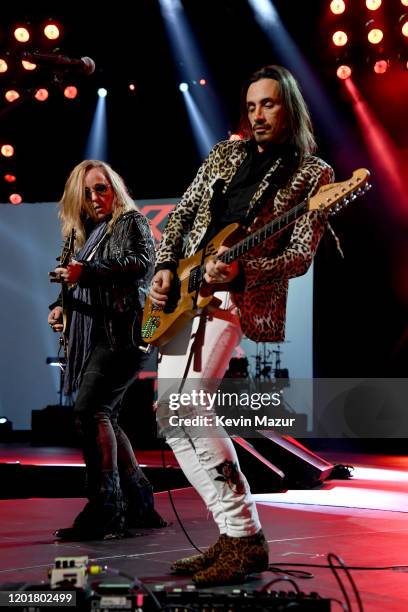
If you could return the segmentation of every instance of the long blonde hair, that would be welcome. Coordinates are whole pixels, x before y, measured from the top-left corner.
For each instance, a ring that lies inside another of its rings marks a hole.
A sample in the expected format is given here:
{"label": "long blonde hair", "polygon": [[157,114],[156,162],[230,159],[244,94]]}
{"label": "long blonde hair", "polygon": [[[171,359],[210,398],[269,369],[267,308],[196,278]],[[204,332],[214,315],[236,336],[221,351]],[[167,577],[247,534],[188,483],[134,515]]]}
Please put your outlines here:
{"label": "long blonde hair", "polygon": [[110,231],[119,217],[126,212],[132,210],[137,210],[137,207],[129,195],[123,180],[118,173],[113,170],[107,163],[99,160],[84,160],[75,167],[70,174],[66,182],[64,192],[60,202],[60,208],[59,215],[61,222],[61,226],[62,234],[64,239],[68,236],[74,227],[76,234],[75,249],[78,250],[83,246],[86,240],[86,236],[84,223],[87,218],[97,219],[92,204],[85,199],[85,177],[88,171],[93,168],[97,168],[101,170],[111,185],[114,195],[112,211],[112,218],[109,223],[108,231]]}

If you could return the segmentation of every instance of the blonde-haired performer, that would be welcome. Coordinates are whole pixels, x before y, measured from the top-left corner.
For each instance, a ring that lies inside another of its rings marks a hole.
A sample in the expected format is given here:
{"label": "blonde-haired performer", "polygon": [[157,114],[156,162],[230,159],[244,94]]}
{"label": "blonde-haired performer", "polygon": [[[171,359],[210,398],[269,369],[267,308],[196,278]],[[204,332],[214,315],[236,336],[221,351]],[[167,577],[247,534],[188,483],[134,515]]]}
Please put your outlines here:
{"label": "blonde-haired performer", "polygon": [[[69,309],[72,313],[68,341],[68,356],[64,380],[64,392],[68,394],[76,392],[75,411],[76,420],[83,442],[83,450],[87,473],[87,494],[89,501],[70,527],[57,530],[55,534],[60,539],[80,540],[120,537],[127,527],[162,527],[166,524],[154,509],[152,488],[137,462],[128,438],[118,424],[118,416],[125,391],[141,367],[143,355],[139,348],[140,318],[154,265],[154,245],[148,221],[138,210],[128,193],[121,177],[106,163],[96,160],[86,160],[77,165],[72,171],[66,183],[60,210],[62,233],[65,238],[75,229],[75,256],[66,267],[57,267],[51,274],[52,280],[69,284]],[[52,307],[47,321],[55,332],[62,332],[62,307],[58,300]]]}

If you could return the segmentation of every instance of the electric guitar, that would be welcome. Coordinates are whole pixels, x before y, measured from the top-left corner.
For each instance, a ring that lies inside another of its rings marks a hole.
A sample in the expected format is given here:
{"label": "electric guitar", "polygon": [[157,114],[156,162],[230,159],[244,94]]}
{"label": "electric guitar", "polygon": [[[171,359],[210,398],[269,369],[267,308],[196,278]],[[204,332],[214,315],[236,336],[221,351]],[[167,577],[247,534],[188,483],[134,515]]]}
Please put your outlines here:
{"label": "electric guitar", "polygon": [[[60,298],[62,310],[62,319],[63,327],[59,341],[64,351],[65,363],[67,362],[68,353],[69,323],[70,325],[68,302],[69,285],[63,281],[61,284]],[[67,267],[74,253],[75,239],[76,233],[73,227],[70,233],[65,240],[61,254],[58,259],[59,263],[59,267]]]}
{"label": "electric guitar", "polygon": [[[212,293],[220,289],[220,285],[209,285],[204,281],[205,265],[208,260],[215,257],[226,264],[230,264],[267,239],[278,234],[287,228],[303,215],[313,210],[326,211],[333,214],[370,188],[368,181],[370,172],[363,168],[354,171],[352,177],[346,181],[324,185],[314,196],[302,202],[256,231],[242,238],[242,226],[236,223],[229,225],[219,232],[204,248],[189,258],[180,260],[165,307],[161,308],[154,305],[149,295],[146,301],[141,332],[144,342],[160,346],[165,344],[192,318],[205,308],[213,299]],[[229,249],[217,257],[218,248],[224,244]]]}

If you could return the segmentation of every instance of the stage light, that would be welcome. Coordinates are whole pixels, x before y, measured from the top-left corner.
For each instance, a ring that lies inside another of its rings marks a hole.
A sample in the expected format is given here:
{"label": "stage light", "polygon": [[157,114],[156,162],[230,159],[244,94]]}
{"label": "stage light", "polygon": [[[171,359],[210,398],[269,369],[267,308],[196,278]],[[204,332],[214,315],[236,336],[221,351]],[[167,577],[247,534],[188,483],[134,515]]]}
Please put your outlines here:
{"label": "stage light", "polygon": [[179,90],[182,92],[187,92],[189,88],[189,85],[187,83],[183,82],[179,84]]}
{"label": "stage light", "polygon": [[14,154],[14,148],[12,145],[8,144],[3,144],[5,145],[2,145],[0,150],[1,154],[5,157],[12,157]]}
{"label": "stage light", "polygon": [[39,101],[42,102],[46,100],[49,96],[47,89],[43,88],[41,88],[37,90],[34,97]]}
{"label": "stage light", "polygon": [[383,74],[387,71],[388,67],[388,63],[387,61],[382,59],[375,62],[373,68],[374,72],[378,74]]}
{"label": "stage light", "polygon": [[368,39],[371,44],[379,44],[383,39],[383,32],[381,29],[377,28],[373,28],[368,32],[367,37]]}
{"label": "stage light", "polygon": [[339,66],[336,72],[337,76],[342,80],[344,80],[350,77],[352,73],[352,68],[348,65],[343,65]]}
{"label": "stage light", "polygon": [[402,34],[406,37],[408,37],[408,14],[405,14],[401,16],[399,20],[401,26],[401,30]]}
{"label": "stage light", "polygon": [[6,417],[1,415],[0,420],[0,441],[4,442],[9,440],[12,434],[13,425],[11,421]]}
{"label": "stage light", "polygon": [[37,65],[28,61],[24,60],[22,60],[22,65],[24,69],[30,71],[36,69]]}
{"label": "stage light", "polygon": [[5,94],[5,97],[8,102],[13,102],[19,98],[20,98],[20,94],[15,90],[7,90]]}
{"label": "stage light", "polygon": [[8,65],[5,59],[0,58],[0,73],[3,73],[7,71],[8,69]]}
{"label": "stage light", "polygon": [[5,174],[4,176],[4,180],[9,183],[12,183],[16,181],[16,176],[15,176],[11,174]]}
{"label": "stage light", "polygon": [[242,140],[243,138],[241,134],[237,133],[231,133],[229,137],[229,141],[235,141]]}
{"label": "stage light", "polygon": [[200,79],[199,83],[201,86],[205,86],[206,84],[206,79]]}
{"label": "stage light", "polygon": [[61,358],[57,356],[58,357],[47,357],[46,360],[46,364],[52,367],[56,367],[61,368],[62,364]]}
{"label": "stage light", "polygon": [[401,4],[404,6],[407,6],[408,8],[408,0],[401,0]]}
{"label": "stage light", "polygon": [[133,92],[134,90],[135,92],[136,87],[134,83],[130,83],[129,86],[129,90]]}
{"label": "stage light", "polygon": [[14,31],[14,36],[17,41],[21,43],[23,43],[27,42],[30,38],[30,34],[27,28],[23,27],[17,27]]}
{"label": "stage light", "polygon": [[345,10],[345,4],[343,0],[333,0],[330,4],[330,9],[332,13],[337,15],[342,14]]}
{"label": "stage light", "polygon": [[368,10],[374,11],[378,9],[381,5],[382,4],[382,0],[366,0],[366,6]]}
{"label": "stage light", "polygon": [[343,31],[339,30],[334,33],[332,37],[332,40],[335,46],[343,46],[347,44],[348,38],[347,34]]}
{"label": "stage light", "polygon": [[107,91],[105,88],[99,88],[97,92],[99,97],[104,98],[106,97],[108,92]]}
{"label": "stage light", "polygon": [[23,200],[21,195],[17,193],[14,193],[9,196],[9,200],[11,204],[16,205],[17,205],[21,204]]}
{"label": "stage light", "polygon": [[74,99],[77,97],[78,91],[76,87],[71,85],[72,86],[67,86],[64,90],[64,96],[69,99]]}
{"label": "stage light", "polygon": [[102,97],[99,95],[96,102],[96,106],[88,136],[84,157],[86,159],[97,159],[107,161],[108,153],[108,137],[106,100],[104,96]]}
{"label": "stage light", "polygon": [[60,31],[58,27],[55,23],[48,23],[44,28],[44,35],[50,40],[54,40],[58,39],[60,35]]}

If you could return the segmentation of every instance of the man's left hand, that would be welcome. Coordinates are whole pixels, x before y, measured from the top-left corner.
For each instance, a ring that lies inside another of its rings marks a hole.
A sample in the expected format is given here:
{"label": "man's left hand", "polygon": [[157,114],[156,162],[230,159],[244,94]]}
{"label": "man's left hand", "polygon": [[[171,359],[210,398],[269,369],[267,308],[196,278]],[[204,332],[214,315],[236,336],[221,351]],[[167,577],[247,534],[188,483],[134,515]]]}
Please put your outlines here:
{"label": "man's left hand", "polygon": [[[206,272],[204,278],[208,284],[229,283],[239,275],[239,269],[238,262],[236,261],[230,264],[226,264],[215,258],[206,263]],[[218,256],[230,249],[222,245],[217,252]]]}

